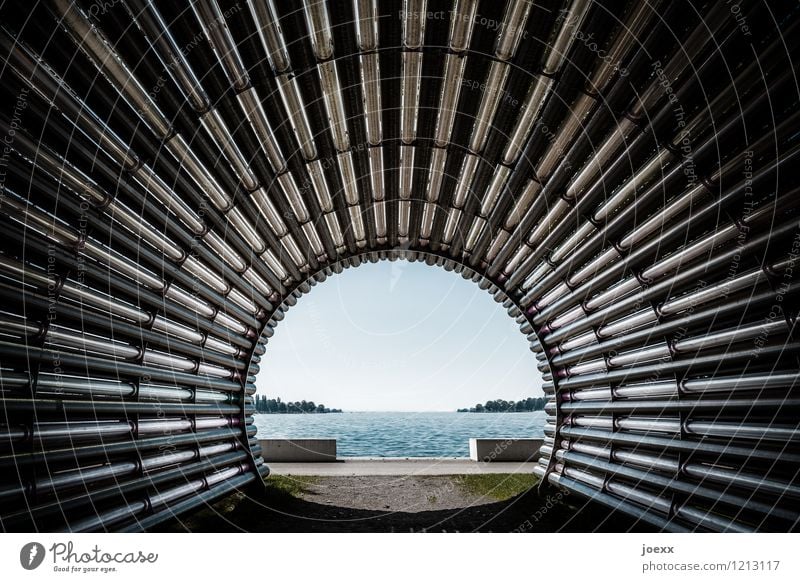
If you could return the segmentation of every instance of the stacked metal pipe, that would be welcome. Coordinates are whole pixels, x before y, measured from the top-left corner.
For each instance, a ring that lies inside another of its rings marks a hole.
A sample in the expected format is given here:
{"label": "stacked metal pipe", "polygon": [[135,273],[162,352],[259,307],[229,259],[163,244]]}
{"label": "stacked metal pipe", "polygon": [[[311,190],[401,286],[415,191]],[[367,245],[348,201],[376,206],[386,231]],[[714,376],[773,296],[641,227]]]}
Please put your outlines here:
{"label": "stacked metal pipe", "polygon": [[459,273],[489,291],[519,323],[540,363],[549,400],[545,443],[537,471],[544,487],[562,487],[663,530],[784,531],[796,528],[800,450],[797,317],[800,232],[796,160],[798,156],[797,9],[779,10],[764,3],[629,2],[622,13],[617,3],[583,1],[373,0],[336,1],[194,0],[186,6],[159,0],[108,2],[46,0],[22,11],[7,2],[0,10],[1,99],[0,308],[0,523],[5,530],[143,530],[257,481],[268,473],[254,438],[252,396],[262,354],[284,311],[324,278],[365,261],[415,259]]}

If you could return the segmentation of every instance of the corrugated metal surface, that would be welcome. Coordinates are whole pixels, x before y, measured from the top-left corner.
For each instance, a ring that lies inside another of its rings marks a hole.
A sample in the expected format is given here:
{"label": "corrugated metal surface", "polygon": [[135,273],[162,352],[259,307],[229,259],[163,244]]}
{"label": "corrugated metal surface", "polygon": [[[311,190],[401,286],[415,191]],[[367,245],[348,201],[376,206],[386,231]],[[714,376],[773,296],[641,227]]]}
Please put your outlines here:
{"label": "corrugated metal surface", "polygon": [[800,252],[797,181],[797,10],[781,13],[762,3],[647,3],[561,2],[388,1],[320,2],[195,0],[189,6],[161,1],[82,2],[50,0],[25,9],[2,6],[2,152],[0,362],[4,418],[0,419],[0,512],[3,529],[143,529],[243,486],[267,472],[254,439],[251,396],[261,354],[282,313],[315,284],[343,268],[381,259],[421,260],[459,273],[489,291],[517,319],[539,359],[551,401],[540,473],[544,484],[567,488],[669,530],[790,530],[797,523],[798,419],[797,257]]}

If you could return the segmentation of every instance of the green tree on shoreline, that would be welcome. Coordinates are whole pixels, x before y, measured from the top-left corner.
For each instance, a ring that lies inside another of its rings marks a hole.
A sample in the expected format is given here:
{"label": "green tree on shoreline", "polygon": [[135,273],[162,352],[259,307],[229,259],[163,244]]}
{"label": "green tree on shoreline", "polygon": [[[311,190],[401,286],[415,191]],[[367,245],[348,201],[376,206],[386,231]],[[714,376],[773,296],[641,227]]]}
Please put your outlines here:
{"label": "green tree on shoreline", "polygon": [[255,400],[255,406],[256,412],[267,414],[312,414],[335,413],[341,413],[342,409],[332,409],[328,408],[323,404],[317,404],[312,401],[283,402],[280,397],[274,398],[269,398],[265,395],[256,395]]}
{"label": "green tree on shoreline", "polygon": [[456,411],[460,412],[473,412],[477,413],[490,412],[526,412],[543,410],[548,399],[542,397],[534,398],[530,397],[525,399],[517,401],[507,401],[502,399],[490,400],[483,404],[478,403],[473,408],[461,408]]}

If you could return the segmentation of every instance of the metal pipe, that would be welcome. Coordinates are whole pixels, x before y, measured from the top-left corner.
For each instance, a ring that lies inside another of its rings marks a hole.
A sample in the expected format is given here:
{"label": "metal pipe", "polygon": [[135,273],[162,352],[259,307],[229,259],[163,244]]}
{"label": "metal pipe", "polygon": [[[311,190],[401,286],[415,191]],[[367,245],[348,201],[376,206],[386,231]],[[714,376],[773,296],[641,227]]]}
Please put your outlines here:
{"label": "metal pipe", "polygon": [[112,44],[98,28],[92,25],[83,11],[78,5],[65,0],[53,0],[52,5],[58,17],[78,49],[82,51],[97,68],[105,73],[108,79],[119,93],[159,137],[166,138],[172,133],[171,125],[136,77],[113,48]]}

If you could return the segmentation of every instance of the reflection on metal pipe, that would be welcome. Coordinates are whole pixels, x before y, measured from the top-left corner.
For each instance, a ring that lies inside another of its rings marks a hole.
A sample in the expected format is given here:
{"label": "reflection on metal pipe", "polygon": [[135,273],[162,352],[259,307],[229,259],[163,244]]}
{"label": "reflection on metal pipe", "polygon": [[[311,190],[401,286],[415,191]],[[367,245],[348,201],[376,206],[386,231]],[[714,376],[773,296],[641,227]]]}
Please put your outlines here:
{"label": "reflection on metal pipe", "polygon": [[497,109],[505,94],[505,85],[509,70],[508,64],[501,61],[493,61],[485,84],[487,88],[483,93],[469,147],[472,152],[480,154],[485,144]]}
{"label": "reflection on metal pipe", "polygon": [[401,199],[406,200],[410,198],[413,186],[414,160],[415,148],[412,146],[400,146],[400,174],[399,195]]}
{"label": "reflection on metal pipe", "polygon": [[354,0],[354,10],[356,17],[356,22],[358,42],[359,48],[363,51],[372,51],[377,49],[378,45],[378,24],[376,0]]}
{"label": "reflection on metal pipe", "polygon": [[443,147],[449,143],[462,83],[466,59],[450,53],[446,58],[440,105],[438,110],[435,137],[436,146]]}
{"label": "reflection on metal pipe", "polygon": [[209,135],[221,148],[228,160],[235,169],[237,175],[247,190],[252,191],[258,187],[258,182],[251,170],[249,165],[244,156],[233,139],[226,125],[218,111],[215,108],[200,117],[201,124]]}
{"label": "reflection on metal pipe", "polygon": [[401,100],[401,138],[404,143],[412,143],[416,138],[419,93],[421,78],[422,52],[403,52],[403,70]]}
{"label": "reflection on metal pipe", "polygon": [[276,79],[280,95],[285,108],[288,114],[291,125],[303,155],[305,159],[310,160],[315,158],[317,154],[316,148],[311,130],[294,76],[287,74],[280,74]]}
{"label": "reflection on metal pipe", "polygon": [[232,85],[237,92],[243,90],[249,86],[250,82],[247,72],[228,28],[226,20],[216,0],[191,0],[191,7],[201,26],[206,37],[209,41],[218,59],[223,65]]}
{"label": "reflection on metal pipe", "polygon": [[368,143],[372,145],[379,145],[382,139],[382,115],[380,81],[379,56],[377,52],[360,56],[364,105],[364,112]]}
{"label": "reflection on metal pipe", "polygon": [[349,137],[338,75],[335,62],[329,61],[318,65],[318,70],[331,131],[336,149],[341,152],[347,150],[350,146]]}
{"label": "reflection on metal pipe", "polygon": [[291,67],[286,46],[281,29],[272,0],[247,0],[251,15],[256,25],[257,30],[271,67],[276,74],[284,73]]}
{"label": "reflection on metal pipe", "polygon": [[509,61],[514,55],[525,30],[527,20],[531,7],[533,3],[527,0],[515,1],[508,1],[499,35],[498,36],[495,48],[495,56],[502,61]]}
{"label": "reflection on metal pipe", "polygon": [[457,0],[454,8],[451,14],[451,25],[449,37],[449,48],[455,52],[463,52],[469,48],[477,8],[478,0]]}
{"label": "reflection on metal pipe", "polygon": [[135,75],[129,69],[118,54],[113,50],[112,45],[99,29],[93,26],[79,6],[66,0],[54,0],[53,5],[76,46],[83,51],[98,69],[107,73],[107,77],[145,122],[151,126],[158,136],[164,138],[172,134],[172,128],[163,114],[158,108]]}
{"label": "reflection on metal pipe", "polygon": [[424,39],[425,25],[427,18],[427,0],[404,0],[403,5],[403,43],[405,47],[412,49],[416,49],[422,46]]}
{"label": "reflection on metal pipe", "polygon": [[333,42],[326,4],[326,0],[303,0],[305,19],[310,33],[310,37],[312,48],[317,59],[323,61],[332,58],[333,54]]}
{"label": "reflection on metal pipe", "polygon": [[260,100],[255,90],[252,88],[238,94],[237,99],[254,132],[259,137],[259,142],[271,165],[274,172],[279,173],[285,169],[286,163],[279,146],[275,140],[273,129],[270,126]]}

